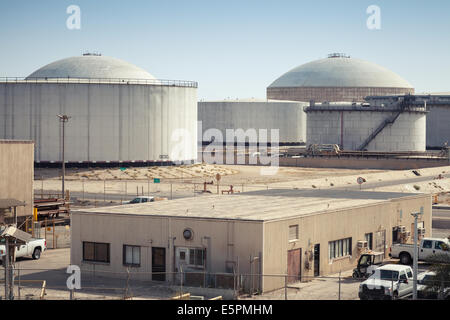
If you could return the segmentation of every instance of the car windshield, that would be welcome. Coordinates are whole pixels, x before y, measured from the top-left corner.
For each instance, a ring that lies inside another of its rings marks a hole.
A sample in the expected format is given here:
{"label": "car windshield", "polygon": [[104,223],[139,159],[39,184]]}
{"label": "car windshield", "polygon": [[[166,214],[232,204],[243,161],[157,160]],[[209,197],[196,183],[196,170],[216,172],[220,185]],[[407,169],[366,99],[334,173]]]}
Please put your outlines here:
{"label": "car windshield", "polygon": [[428,285],[426,284],[431,284],[433,280],[434,275],[425,275],[423,279],[419,280],[418,281],[419,284]]}
{"label": "car windshield", "polygon": [[140,203],[140,198],[136,198],[132,200],[131,199],[130,203]]}
{"label": "car windshield", "polygon": [[399,275],[398,271],[386,270],[380,270],[380,279],[383,280],[398,280],[398,275]]}

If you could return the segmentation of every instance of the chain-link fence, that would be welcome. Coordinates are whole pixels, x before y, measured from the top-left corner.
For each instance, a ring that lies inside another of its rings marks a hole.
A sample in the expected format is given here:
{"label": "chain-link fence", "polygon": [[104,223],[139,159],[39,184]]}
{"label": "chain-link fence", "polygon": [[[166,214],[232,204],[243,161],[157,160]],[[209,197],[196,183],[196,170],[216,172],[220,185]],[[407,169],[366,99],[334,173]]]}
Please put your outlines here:
{"label": "chain-link fence", "polygon": [[[356,279],[351,277],[348,272],[336,275],[313,277],[303,276],[300,280],[297,276],[280,275],[194,272],[138,272],[130,268],[125,272],[113,272],[99,271],[92,267],[81,268],[80,289],[68,289],[68,283],[75,283],[70,279],[74,274],[69,274],[66,269],[35,269],[21,268],[17,264],[14,273],[14,299],[40,299],[61,300],[78,299],[82,300],[125,299],[157,299],[161,300],[174,299],[219,299],[232,300],[236,299],[265,300],[359,300],[361,292],[368,289],[372,290],[367,299],[412,299],[412,290],[413,280],[408,279],[407,283],[401,283],[397,280],[388,281],[377,287],[366,288],[361,284],[366,279]],[[450,281],[444,279],[422,280],[418,284],[418,299],[449,299]],[[4,300],[6,289],[3,290],[5,272],[0,272],[0,295]]]}

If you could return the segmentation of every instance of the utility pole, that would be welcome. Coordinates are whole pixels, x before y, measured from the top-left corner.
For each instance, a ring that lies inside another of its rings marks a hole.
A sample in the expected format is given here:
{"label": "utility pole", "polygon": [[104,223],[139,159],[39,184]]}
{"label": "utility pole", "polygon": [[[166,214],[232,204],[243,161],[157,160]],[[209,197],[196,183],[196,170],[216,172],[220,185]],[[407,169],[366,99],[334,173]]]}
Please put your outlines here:
{"label": "utility pole", "polygon": [[64,115],[58,114],[57,116],[59,119],[62,125],[62,198],[64,198],[65,194],[65,184],[64,186],[65,180],[65,123],[68,122],[68,121],[70,117],[66,115]]}
{"label": "utility pole", "polygon": [[423,213],[422,209],[421,212],[415,212],[410,214],[414,217],[414,248],[413,267],[413,300],[417,300],[417,282],[418,262],[418,219]]}

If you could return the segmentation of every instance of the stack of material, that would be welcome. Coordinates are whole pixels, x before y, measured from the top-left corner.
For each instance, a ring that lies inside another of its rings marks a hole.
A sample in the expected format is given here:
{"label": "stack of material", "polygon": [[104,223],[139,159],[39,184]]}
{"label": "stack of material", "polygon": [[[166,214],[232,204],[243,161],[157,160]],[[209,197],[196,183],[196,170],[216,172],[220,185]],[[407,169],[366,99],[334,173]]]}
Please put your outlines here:
{"label": "stack of material", "polygon": [[68,214],[70,211],[69,202],[64,199],[54,198],[49,198],[45,199],[34,199],[34,207],[37,208],[38,220],[42,220],[46,218],[58,218],[60,214]]}

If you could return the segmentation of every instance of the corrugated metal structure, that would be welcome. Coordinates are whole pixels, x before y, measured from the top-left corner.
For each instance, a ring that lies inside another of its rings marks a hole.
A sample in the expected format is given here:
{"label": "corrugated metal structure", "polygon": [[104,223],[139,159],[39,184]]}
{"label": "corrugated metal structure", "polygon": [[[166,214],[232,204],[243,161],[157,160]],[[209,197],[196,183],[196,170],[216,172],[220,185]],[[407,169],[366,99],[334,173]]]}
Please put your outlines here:
{"label": "corrugated metal structure", "polygon": [[65,114],[71,117],[65,128],[65,160],[70,163],[115,162],[163,162],[177,161],[190,162],[197,158],[197,82],[157,80],[147,72],[126,62],[109,57],[94,55],[83,56],[64,59],[45,66],[24,79],[6,78],[0,82],[0,139],[27,139],[36,141],[35,162],[61,162],[61,138],[58,114]]}
{"label": "corrugated metal structure", "polygon": [[426,107],[422,102],[416,101],[410,96],[406,96],[394,104],[381,106],[371,105],[367,103],[363,104],[341,102],[337,103],[310,104],[305,110],[307,114],[307,144],[338,144],[343,150],[362,150],[387,152],[400,151],[426,151]]}
{"label": "corrugated metal structure", "polygon": [[249,129],[255,129],[259,132],[260,129],[267,129],[269,142],[271,129],[278,129],[280,143],[295,143],[304,142],[306,138],[306,115],[303,110],[306,103],[292,101],[254,100],[218,101],[207,101],[198,103],[198,120],[201,121],[202,129],[203,134],[209,129],[218,129],[222,134],[224,142],[226,138],[226,130],[230,129],[234,130],[239,129],[246,131]]}
{"label": "corrugated metal structure", "polygon": [[267,98],[272,99],[297,101],[336,102],[341,101],[358,102],[362,102],[366,96],[373,95],[393,95],[410,94],[414,93],[414,87],[398,75],[385,68],[370,62],[354,58],[341,54],[331,54],[327,58],[314,61],[307,63],[295,68],[283,75],[272,83],[267,89]]}

